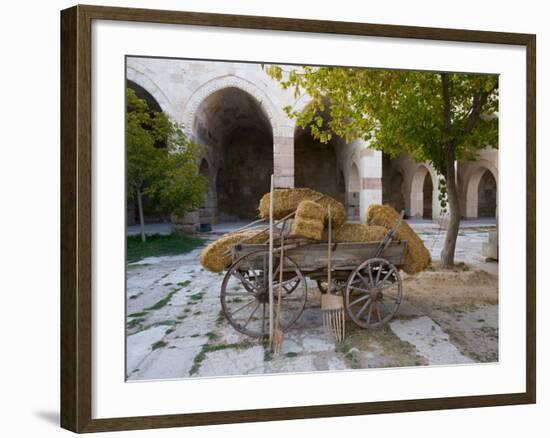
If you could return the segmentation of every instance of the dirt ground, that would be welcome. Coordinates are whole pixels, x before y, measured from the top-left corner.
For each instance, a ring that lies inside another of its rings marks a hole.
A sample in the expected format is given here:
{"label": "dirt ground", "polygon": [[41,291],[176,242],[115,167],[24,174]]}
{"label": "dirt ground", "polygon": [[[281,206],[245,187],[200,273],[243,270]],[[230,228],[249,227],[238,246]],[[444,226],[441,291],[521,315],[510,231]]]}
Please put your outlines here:
{"label": "dirt ground", "polygon": [[439,264],[434,264],[433,268],[414,276],[404,276],[404,294],[406,301],[441,326],[444,331],[449,334],[451,341],[462,353],[477,362],[491,362],[498,361],[498,281],[497,277],[486,272],[460,263],[452,270],[442,270]]}

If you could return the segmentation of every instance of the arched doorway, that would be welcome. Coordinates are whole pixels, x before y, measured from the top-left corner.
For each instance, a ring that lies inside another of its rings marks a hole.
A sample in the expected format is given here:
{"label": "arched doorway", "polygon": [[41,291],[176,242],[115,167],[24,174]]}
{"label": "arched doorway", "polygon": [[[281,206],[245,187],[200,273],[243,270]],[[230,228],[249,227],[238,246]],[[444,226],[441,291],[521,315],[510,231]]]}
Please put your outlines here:
{"label": "arched doorway", "polygon": [[466,192],[466,218],[477,218],[481,217],[490,218],[496,217],[497,213],[497,192],[498,190],[496,176],[496,169],[489,164],[483,163],[472,172],[467,181]]}
{"label": "arched doorway", "polygon": [[489,170],[485,170],[479,182],[478,191],[478,217],[489,218],[494,218],[496,215],[497,189],[496,181],[492,174]]}
{"label": "arched doorway", "polygon": [[401,171],[398,170],[394,172],[390,181],[390,186],[389,203],[395,210],[399,212],[405,209],[405,201],[403,195],[403,175]]}
{"label": "arched doorway", "polygon": [[401,166],[396,165],[395,161],[388,154],[382,154],[382,202],[391,206],[397,211],[400,212],[406,209],[406,206],[404,192],[404,178]]}
{"label": "arched doorway", "polygon": [[432,219],[433,217],[432,205],[433,197],[433,185],[431,176],[429,172],[427,172],[424,178],[423,187],[423,213],[422,215],[423,219]]}
{"label": "arched doorway", "polygon": [[207,153],[216,171],[210,173],[210,178],[217,181],[211,181],[213,203],[218,204],[213,206],[219,220],[253,219],[257,214],[258,200],[270,189],[270,176],[273,171],[273,138],[272,127],[262,106],[255,98],[245,91],[235,87],[221,89],[207,96],[201,103],[196,112],[194,127],[197,142],[207,146]]}
{"label": "arched doorway", "polygon": [[411,182],[410,203],[411,217],[431,219],[433,218],[433,196],[434,184],[431,173],[425,165],[420,165],[415,172]]}
{"label": "arched doorway", "polygon": [[148,106],[151,111],[158,112],[162,112],[162,109],[160,105],[150,92],[149,93],[146,89],[134,82],[126,79],[126,87],[132,89],[135,93],[137,97],[146,101]]}
{"label": "arched doorway", "polygon": [[295,130],[294,141],[294,177],[295,187],[306,187],[326,194],[345,203],[345,179],[340,177],[340,173],[338,157],[336,150],[341,144],[342,140],[338,138],[334,138],[327,143],[323,143],[313,138],[308,127],[305,130],[298,126]]}

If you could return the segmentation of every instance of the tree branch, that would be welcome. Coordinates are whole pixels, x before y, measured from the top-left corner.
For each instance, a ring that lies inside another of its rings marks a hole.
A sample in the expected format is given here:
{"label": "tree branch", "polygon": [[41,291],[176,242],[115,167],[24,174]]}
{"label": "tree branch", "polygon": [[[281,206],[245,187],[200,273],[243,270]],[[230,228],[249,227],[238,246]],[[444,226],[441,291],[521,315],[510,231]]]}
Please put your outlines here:
{"label": "tree branch", "polygon": [[449,78],[448,73],[441,73],[442,84],[444,105],[443,118],[444,116],[444,133],[447,138],[446,140],[448,141],[450,136],[451,128],[451,110],[450,101],[449,82]]}
{"label": "tree branch", "polygon": [[488,91],[478,94],[474,95],[474,101],[467,120],[464,130],[464,134],[469,134],[475,127],[480,117],[482,109],[491,93],[496,90],[498,85],[498,81],[496,81],[492,88]]}

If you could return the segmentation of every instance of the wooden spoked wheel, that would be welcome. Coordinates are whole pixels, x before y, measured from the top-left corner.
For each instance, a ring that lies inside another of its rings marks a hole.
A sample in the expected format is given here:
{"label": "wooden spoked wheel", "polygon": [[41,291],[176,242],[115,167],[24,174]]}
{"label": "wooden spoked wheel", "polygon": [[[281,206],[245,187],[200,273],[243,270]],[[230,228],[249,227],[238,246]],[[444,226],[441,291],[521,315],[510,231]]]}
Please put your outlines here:
{"label": "wooden spoked wheel", "polygon": [[[268,276],[268,255],[266,251],[261,250],[244,255],[231,266],[223,279],[220,298],[223,311],[225,316],[229,322],[237,331],[252,337],[262,337],[269,334],[269,299]],[[307,285],[302,273],[294,261],[285,255],[284,264],[279,322],[281,331],[285,331],[293,325],[303,312],[307,298]],[[274,257],[273,282],[273,306],[275,315],[277,307],[279,291],[279,271],[281,267],[280,258]]]}
{"label": "wooden spoked wheel", "polygon": [[344,296],[345,308],[350,318],[359,326],[365,328],[381,326],[391,320],[399,308],[402,298],[402,282],[397,268],[387,260],[382,258],[375,258],[367,260],[358,266],[349,276]]}

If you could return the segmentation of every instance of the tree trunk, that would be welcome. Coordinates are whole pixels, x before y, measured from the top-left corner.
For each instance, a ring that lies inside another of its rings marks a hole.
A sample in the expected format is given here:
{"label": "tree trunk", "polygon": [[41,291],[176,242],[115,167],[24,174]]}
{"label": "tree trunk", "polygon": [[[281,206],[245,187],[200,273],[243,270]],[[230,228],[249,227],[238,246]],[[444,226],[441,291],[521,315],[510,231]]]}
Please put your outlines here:
{"label": "tree trunk", "polygon": [[140,222],[141,238],[142,242],[146,241],[144,218],[142,200],[142,195],[140,187],[137,187],[136,190],[138,204],[139,218]]}
{"label": "tree trunk", "polygon": [[450,90],[449,77],[448,73],[441,73],[442,85],[442,90],[444,105],[443,111],[444,131],[446,138],[444,146],[445,154],[445,171],[447,199],[449,207],[450,218],[443,248],[441,252],[441,261],[444,268],[453,268],[456,243],[460,222],[460,211],[456,181],[455,169],[456,149],[456,144],[451,138],[451,111]]}
{"label": "tree trunk", "polygon": [[447,199],[449,207],[450,218],[448,227],[445,238],[444,246],[441,252],[441,260],[443,267],[450,268],[454,266],[454,261],[456,242],[458,234],[460,222],[460,210],[455,172],[455,158],[454,147],[451,143],[446,146],[446,183]]}

